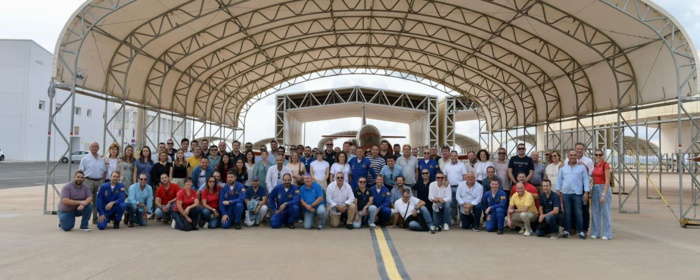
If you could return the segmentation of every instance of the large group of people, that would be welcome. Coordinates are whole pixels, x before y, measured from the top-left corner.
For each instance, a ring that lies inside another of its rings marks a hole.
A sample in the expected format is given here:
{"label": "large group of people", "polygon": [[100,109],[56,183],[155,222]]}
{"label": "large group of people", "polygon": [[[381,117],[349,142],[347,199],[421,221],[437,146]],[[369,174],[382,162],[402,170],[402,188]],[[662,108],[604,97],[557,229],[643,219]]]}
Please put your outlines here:
{"label": "large group of people", "polygon": [[90,143],[90,154],[82,159],[72,181],[63,187],[58,207],[59,227],[66,231],[74,229],[76,217],[81,217],[80,230],[89,231],[90,216],[98,229],[105,230],[111,222],[113,229],[119,229],[122,220],[127,227],[146,226],[151,221],[165,224],[182,231],[220,228],[227,229],[268,225],[272,228],[288,227],[293,230],[298,222],[306,229],[324,229],[328,220],[330,226],[350,229],[384,227],[400,227],[433,233],[450,230],[451,225],[477,232],[482,230],[504,234],[508,229],[526,236],[549,236],[552,240],[576,234],[581,238],[612,240],[611,213],[611,169],[601,150],[595,150],[595,161],[585,156],[585,145],[577,143],[574,148],[565,152],[566,160],[562,160],[559,151],[545,151],[543,161],[536,150],[527,155],[525,144],[517,144],[517,154],[509,159],[505,148],[499,148],[494,159],[486,149],[468,153],[466,162],[460,161],[458,153],[447,147],[425,149],[420,159],[410,145],[392,145],[384,140],[379,146],[355,148],[350,141],[337,148],[330,139],[321,150],[305,146],[289,146],[289,151],[273,140],[268,151],[264,144],[256,156],[251,143],[246,143],[242,151],[239,141],[233,141],[230,152],[225,142],[210,146],[207,140],[197,141],[184,138],[176,150],[173,139],[159,145],[153,154],[149,147],[142,147],[136,157],[132,146],[125,147],[121,156],[118,144],[110,144],[107,155],[99,155],[99,143]]}

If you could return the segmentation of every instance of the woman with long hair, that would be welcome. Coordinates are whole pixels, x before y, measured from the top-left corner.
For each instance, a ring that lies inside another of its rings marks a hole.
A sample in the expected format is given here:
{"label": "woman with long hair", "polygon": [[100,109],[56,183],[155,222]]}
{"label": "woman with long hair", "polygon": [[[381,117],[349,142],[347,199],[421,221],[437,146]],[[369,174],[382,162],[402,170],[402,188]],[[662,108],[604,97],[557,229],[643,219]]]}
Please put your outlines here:
{"label": "woman with long hair", "polygon": [[108,151],[108,155],[104,157],[105,166],[106,164],[107,174],[111,174],[115,171],[120,171],[122,158],[119,158],[120,148],[118,144],[117,143],[113,143],[109,146]]}
{"label": "woman with long hair", "polygon": [[201,219],[203,223],[202,229],[208,228],[213,229],[217,227],[220,223],[221,216],[219,210],[219,195],[221,188],[218,183],[216,178],[212,176],[213,177],[208,178],[205,189],[201,192],[201,198],[202,210]]}
{"label": "woman with long hair", "polygon": [[244,185],[248,187],[252,186],[253,171],[255,162],[255,156],[253,151],[248,149],[245,153],[245,165],[247,172],[248,179],[245,183]]}
{"label": "woman with long hair", "polygon": [[123,185],[128,188],[134,183],[134,165],[135,159],[133,155],[133,146],[126,146],[120,164],[121,180]]}
{"label": "woman with long hair", "polygon": [[151,176],[150,178],[152,168],[154,164],[151,158],[151,149],[147,146],[145,146],[141,149],[139,157],[134,163],[134,170],[136,171],[133,175],[133,182],[136,182],[137,176],[140,174],[145,174],[148,178],[147,182],[151,183]]}
{"label": "woman with long hair", "polygon": [[244,185],[247,180],[248,182],[248,173],[246,167],[242,158],[239,158],[236,162],[235,166],[232,168],[235,170],[233,170],[236,175],[236,181]]}
{"label": "woman with long hair", "polygon": [[303,180],[302,176],[304,175],[306,169],[304,164],[300,162],[300,157],[298,156],[300,155],[295,152],[291,152],[290,155],[290,160],[287,164],[286,167],[290,169],[292,173],[292,184],[296,186],[299,186],[303,184]]}
{"label": "woman with long hair", "polygon": [[592,173],[593,181],[593,187],[591,191],[591,238],[596,240],[599,236],[604,240],[608,240],[612,239],[611,213],[612,211],[612,189],[609,187],[612,179],[610,165],[605,161],[605,157],[602,150],[596,148],[595,153],[595,159],[594,168]]}
{"label": "woman with long hair", "polygon": [[201,207],[199,207],[199,199],[197,199],[197,192],[192,188],[193,182],[192,177],[187,177],[184,181],[184,188],[179,191],[176,197],[176,205],[172,214],[173,220],[171,227],[183,231],[198,230],[198,225],[201,213]]}
{"label": "woman with long hair", "polygon": [[158,162],[153,165],[151,172],[151,176],[152,180],[151,184],[155,189],[160,183],[160,176],[163,174],[167,174],[169,178],[169,182],[171,182],[173,177],[173,167],[172,163],[168,162],[168,155],[166,151],[162,151],[158,153]]}
{"label": "woman with long hair", "polygon": [[563,166],[565,162],[561,161],[561,154],[557,151],[552,151],[549,155],[548,161],[549,163],[545,169],[545,174],[544,179],[550,180],[552,188],[556,188],[559,168]]}
{"label": "woman with long hair", "polygon": [[272,165],[272,163],[268,161],[268,157],[269,155],[267,151],[262,151],[261,154],[261,160],[255,163],[254,167],[253,176],[258,178],[262,178],[260,181],[260,185],[269,189],[274,187],[276,186],[267,186],[265,181],[264,178],[266,178],[267,173],[269,169]]}
{"label": "woman with long hair", "polygon": [[176,184],[181,187],[183,186],[185,178],[189,177],[189,172],[190,172],[188,164],[185,159],[185,150],[179,148],[176,153],[175,158],[173,162],[172,182]]}
{"label": "woman with long hair", "polygon": [[222,184],[223,183],[227,183],[226,182],[227,175],[229,170],[233,168],[234,164],[235,163],[232,163],[230,159],[230,155],[227,153],[222,156],[221,160],[216,168],[216,171],[218,171],[220,175]]}

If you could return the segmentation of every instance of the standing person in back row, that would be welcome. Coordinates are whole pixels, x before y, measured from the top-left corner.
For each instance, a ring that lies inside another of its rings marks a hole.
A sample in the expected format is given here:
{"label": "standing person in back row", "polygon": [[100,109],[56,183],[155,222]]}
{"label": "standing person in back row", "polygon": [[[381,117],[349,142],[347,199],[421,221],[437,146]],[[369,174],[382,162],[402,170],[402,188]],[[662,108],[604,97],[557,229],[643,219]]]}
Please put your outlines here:
{"label": "standing person in back row", "polygon": [[403,147],[403,155],[396,160],[396,164],[403,168],[403,173],[405,181],[404,182],[405,185],[410,188],[416,183],[418,177],[417,174],[418,165],[417,164],[417,158],[411,154],[411,146],[406,143]]}
{"label": "standing person in back row", "polygon": [[[84,172],[84,182],[90,189],[92,193],[92,197],[96,197],[97,192],[99,188],[105,181],[107,169],[104,159],[98,154],[99,148],[99,144],[96,142],[92,142],[89,147],[90,153],[82,159],[78,169]],[[97,225],[97,208],[96,201],[92,199],[92,223]]]}
{"label": "standing person in back row", "polygon": [[352,190],[350,193],[356,189],[358,184],[357,182],[360,177],[368,178],[371,174],[372,178],[376,178],[376,174],[372,168],[370,160],[364,157],[364,153],[363,149],[356,149],[356,156],[349,160],[350,169],[351,169],[350,177],[351,177],[349,181],[352,188]]}
{"label": "standing person in back row", "polygon": [[[594,169],[594,162],[589,158],[584,155],[586,147],[584,144],[579,142],[575,144],[576,155],[577,159],[577,163],[585,166],[589,177],[591,176]],[[588,200],[585,200],[582,207],[583,231],[587,233],[589,228],[590,222],[590,212]]]}
{"label": "standing person in back row", "polygon": [[[564,212],[573,212],[579,237],[586,240],[586,234],[583,230],[582,203],[588,200],[589,190],[589,180],[588,173],[584,165],[577,163],[576,150],[568,150],[568,160],[567,165],[559,169],[556,189],[560,197],[563,198]],[[565,226],[563,234],[564,239],[569,237],[569,231],[571,228],[572,216],[566,213],[564,221]]]}
{"label": "standing person in back row", "polygon": [[512,157],[509,161],[508,168],[508,177],[511,182],[518,182],[517,178],[517,174],[522,172],[527,174],[525,181],[529,183],[534,173],[534,164],[531,158],[525,154],[526,147],[524,143],[517,144],[517,155]]}
{"label": "standing person in back row", "polygon": [[506,149],[501,147],[497,151],[497,158],[494,162],[494,166],[496,174],[501,180],[502,186],[501,184],[501,188],[505,193],[508,198],[510,194],[510,188],[512,185],[508,175],[508,168],[509,160],[505,158],[507,154]]}

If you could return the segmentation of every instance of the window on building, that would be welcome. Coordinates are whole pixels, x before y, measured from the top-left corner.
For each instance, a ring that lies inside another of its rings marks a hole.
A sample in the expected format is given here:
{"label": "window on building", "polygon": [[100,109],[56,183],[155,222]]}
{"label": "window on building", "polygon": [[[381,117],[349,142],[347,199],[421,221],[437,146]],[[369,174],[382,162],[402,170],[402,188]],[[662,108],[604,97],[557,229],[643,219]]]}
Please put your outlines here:
{"label": "window on building", "polygon": [[82,109],[79,107],[75,107],[75,115],[81,115],[82,113]]}
{"label": "window on building", "polygon": [[45,110],[45,101],[41,100],[39,102],[39,110]]}
{"label": "window on building", "polygon": [[87,117],[91,117],[92,115],[92,111],[91,109],[87,109],[86,113]]}

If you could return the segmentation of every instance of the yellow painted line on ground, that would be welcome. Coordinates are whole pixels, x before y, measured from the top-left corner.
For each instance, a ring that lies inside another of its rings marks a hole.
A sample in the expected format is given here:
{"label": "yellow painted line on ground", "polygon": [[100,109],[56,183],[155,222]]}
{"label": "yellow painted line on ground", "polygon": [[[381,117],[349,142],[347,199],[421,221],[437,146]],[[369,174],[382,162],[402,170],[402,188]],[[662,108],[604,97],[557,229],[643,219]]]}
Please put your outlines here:
{"label": "yellow painted line on ground", "polygon": [[385,237],[383,232],[380,227],[374,230],[376,235],[377,243],[384,263],[384,267],[386,271],[388,279],[403,279],[400,275],[395,261]]}

